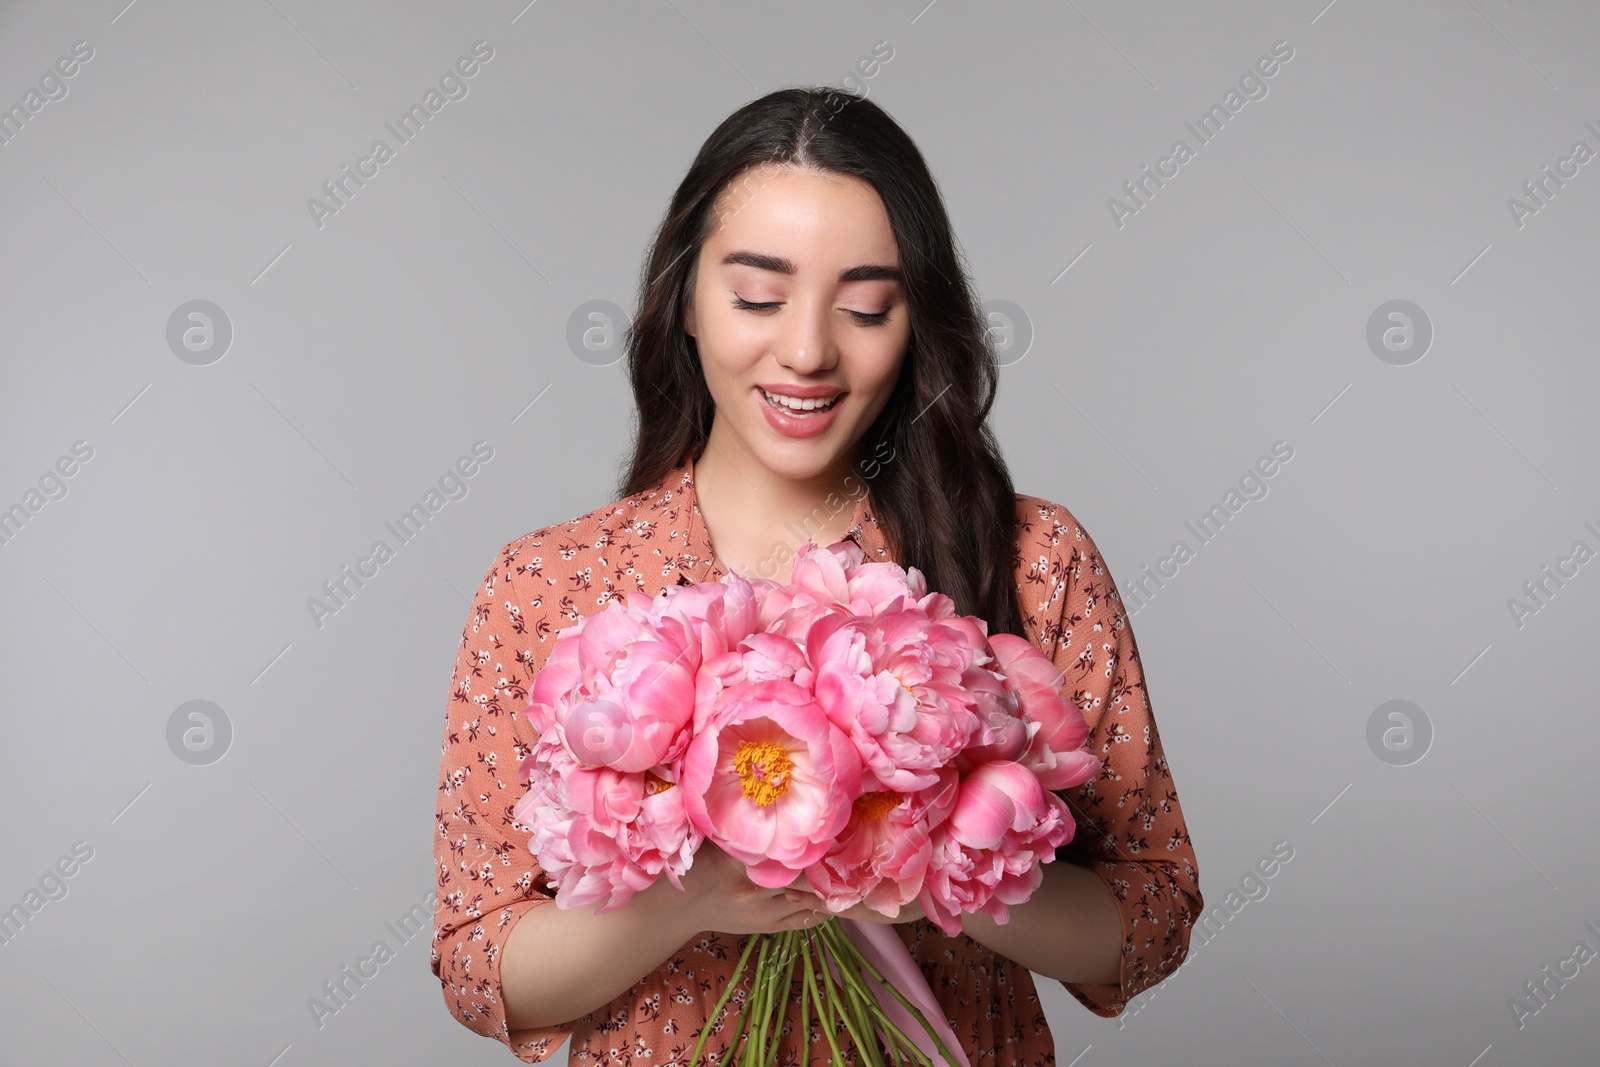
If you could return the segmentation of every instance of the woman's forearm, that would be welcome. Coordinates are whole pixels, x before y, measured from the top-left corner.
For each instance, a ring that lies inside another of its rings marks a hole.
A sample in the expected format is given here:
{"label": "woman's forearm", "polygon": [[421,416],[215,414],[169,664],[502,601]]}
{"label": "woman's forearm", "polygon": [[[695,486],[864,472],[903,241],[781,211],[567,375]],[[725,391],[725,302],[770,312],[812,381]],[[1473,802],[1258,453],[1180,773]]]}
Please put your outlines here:
{"label": "woman's forearm", "polygon": [[519,1029],[560,1025],[579,1018],[606,1004],[654,971],[692,937],[661,906],[665,894],[654,894],[655,886],[636,894],[625,906],[604,914],[595,914],[594,906],[566,909],[552,903],[531,908],[514,922],[501,952],[500,971],[507,1026],[514,1039]]}
{"label": "woman's forearm", "polygon": [[[679,892],[663,881],[635,895],[624,907],[598,915],[592,906],[568,910],[549,903],[528,910],[513,925],[500,956],[501,989],[509,1032],[573,1021],[610,1002],[665,962],[692,937],[671,909]],[[962,914],[963,931],[981,944],[1040,974],[1064,982],[1115,983],[1120,975],[1123,934],[1120,913],[1104,881],[1089,868],[1063,861],[1042,864],[1043,881],[1026,903],[1009,906],[1010,921],[1002,925],[983,913]]]}
{"label": "woman's forearm", "polygon": [[1009,922],[1002,925],[984,913],[961,914],[964,934],[1030,970],[1062,982],[1085,983],[1116,983],[1120,976],[1123,936],[1121,914],[1105,882],[1089,868],[1063,860],[1042,864],[1043,881],[1026,902],[1009,906]]}

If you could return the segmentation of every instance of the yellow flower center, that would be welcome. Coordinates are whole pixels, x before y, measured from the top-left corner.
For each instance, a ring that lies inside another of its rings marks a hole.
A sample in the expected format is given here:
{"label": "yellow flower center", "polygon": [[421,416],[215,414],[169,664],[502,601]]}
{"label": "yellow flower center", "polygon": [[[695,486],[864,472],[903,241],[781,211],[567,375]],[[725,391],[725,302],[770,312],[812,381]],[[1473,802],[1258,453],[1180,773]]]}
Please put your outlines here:
{"label": "yellow flower center", "polygon": [[650,771],[645,771],[644,786],[646,795],[655,795],[673,787],[675,783],[667,781]]}
{"label": "yellow flower center", "polygon": [[762,807],[769,805],[786,791],[793,763],[783,747],[773,741],[747,741],[740,746],[733,758],[734,769],[740,778],[743,795]]}
{"label": "yellow flower center", "polygon": [[852,819],[859,821],[876,821],[895,808],[901,801],[901,794],[891,791],[876,791],[862,794],[854,803],[852,809]]}

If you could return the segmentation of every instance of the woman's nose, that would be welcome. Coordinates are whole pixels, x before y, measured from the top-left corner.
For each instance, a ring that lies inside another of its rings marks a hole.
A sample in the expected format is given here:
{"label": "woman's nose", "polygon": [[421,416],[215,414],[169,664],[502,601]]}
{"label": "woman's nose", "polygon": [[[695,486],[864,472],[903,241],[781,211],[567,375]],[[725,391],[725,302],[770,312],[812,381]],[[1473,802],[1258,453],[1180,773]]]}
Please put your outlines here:
{"label": "woman's nose", "polygon": [[833,344],[828,332],[825,310],[798,310],[788,320],[778,356],[779,360],[798,374],[809,375],[828,368],[833,362]]}

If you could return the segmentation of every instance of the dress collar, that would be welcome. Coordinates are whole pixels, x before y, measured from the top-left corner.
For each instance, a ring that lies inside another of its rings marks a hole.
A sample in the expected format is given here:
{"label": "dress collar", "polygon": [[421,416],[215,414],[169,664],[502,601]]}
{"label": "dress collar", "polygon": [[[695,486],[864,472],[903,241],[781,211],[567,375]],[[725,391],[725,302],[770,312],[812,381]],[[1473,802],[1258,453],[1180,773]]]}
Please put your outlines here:
{"label": "dress collar", "polygon": [[[674,564],[677,573],[676,584],[685,584],[719,580],[725,573],[716,561],[712,544],[695,494],[693,457],[686,455],[682,463],[665,477],[663,488],[676,487],[677,506],[685,510],[678,517],[685,535]],[[870,494],[859,475],[852,475],[852,480],[864,490],[854,500],[849,527],[843,538],[855,542],[863,551],[867,562],[893,560],[886,537],[870,507]],[[804,529],[796,527],[790,534],[791,550],[796,550],[808,535]],[[657,499],[669,500],[672,494],[657,493]]]}

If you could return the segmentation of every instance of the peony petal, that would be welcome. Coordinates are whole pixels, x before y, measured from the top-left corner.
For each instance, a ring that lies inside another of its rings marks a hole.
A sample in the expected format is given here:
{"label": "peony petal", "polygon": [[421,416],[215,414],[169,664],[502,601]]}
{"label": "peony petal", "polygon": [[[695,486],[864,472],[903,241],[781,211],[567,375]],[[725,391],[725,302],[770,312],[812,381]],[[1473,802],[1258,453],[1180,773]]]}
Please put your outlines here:
{"label": "peony petal", "polygon": [[1016,806],[1010,796],[991,782],[981,779],[971,779],[963,783],[958,801],[948,820],[949,831],[965,848],[992,849],[998,846],[1005,834],[1010,828],[1016,813]]}

